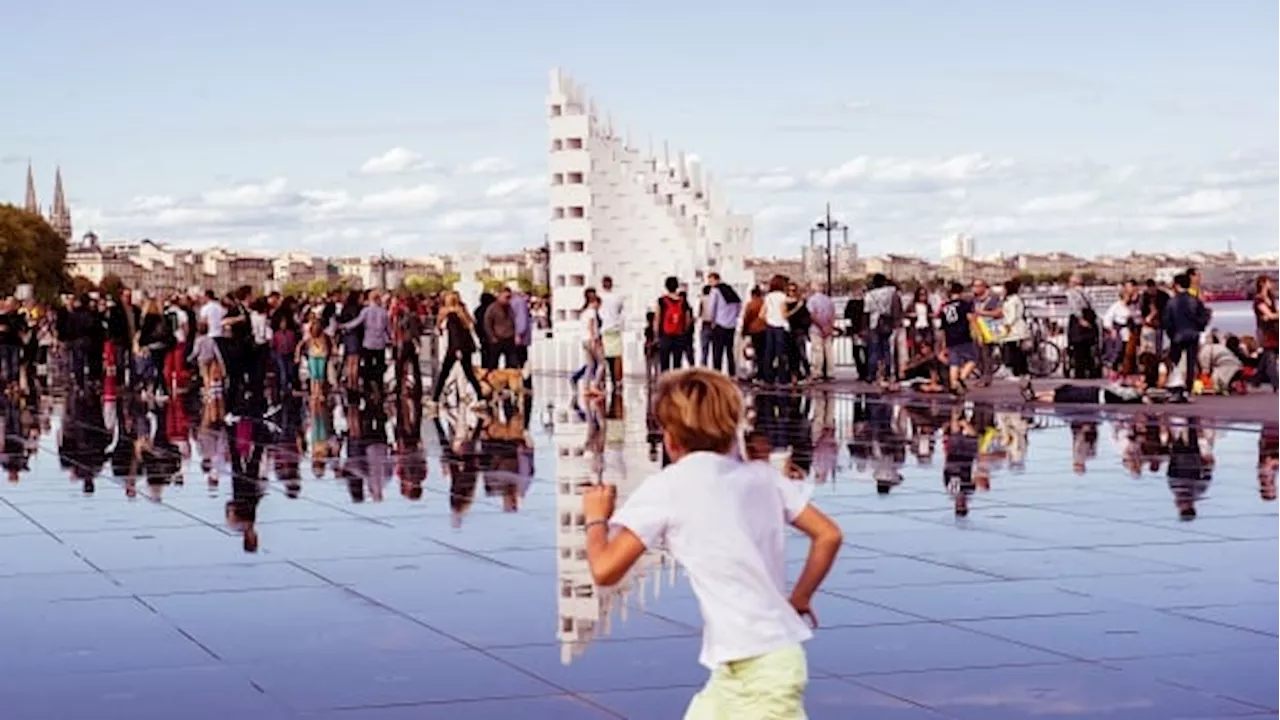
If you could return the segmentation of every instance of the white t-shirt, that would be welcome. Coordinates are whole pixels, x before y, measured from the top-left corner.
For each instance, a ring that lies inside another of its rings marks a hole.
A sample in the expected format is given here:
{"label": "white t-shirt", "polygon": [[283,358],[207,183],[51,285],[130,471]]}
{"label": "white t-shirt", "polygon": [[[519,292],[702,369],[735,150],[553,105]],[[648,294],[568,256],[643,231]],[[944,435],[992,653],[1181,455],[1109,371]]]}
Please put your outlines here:
{"label": "white t-shirt", "polygon": [[787,526],[808,505],[808,493],[765,462],[745,462],[716,453],[692,453],[645,480],[612,518],[612,525],[628,528],[650,549],[664,545],[685,569],[699,603],[705,626],[699,662],[712,669],[725,663],[761,655],[808,640],[813,633],[789,603],[784,548]]}
{"label": "white t-shirt", "polygon": [[788,324],[786,316],[786,306],[788,298],[784,292],[774,291],[765,295],[763,306],[763,312],[767,326],[778,328],[787,328]]}
{"label": "white t-shirt", "polygon": [[624,306],[622,297],[613,291],[603,291],[599,293],[600,303],[599,311],[600,321],[600,328],[602,332],[622,330]]}
{"label": "white t-shirt", "polygon": [[600,315],[596,309],[591,308],[587,308],[580,312],[580,320],[582,324],[582,330],[585,339],[595,339],[599,338],[602,322]]}
{"label": "white t-shirt", "polygon": [[205,322],[209,329],[209,336],[216,338],[223,337],[223,331],[222,323],[226,315],[226,311],[220,302],[213,300],[205,303],[199,310],[199,319]]}

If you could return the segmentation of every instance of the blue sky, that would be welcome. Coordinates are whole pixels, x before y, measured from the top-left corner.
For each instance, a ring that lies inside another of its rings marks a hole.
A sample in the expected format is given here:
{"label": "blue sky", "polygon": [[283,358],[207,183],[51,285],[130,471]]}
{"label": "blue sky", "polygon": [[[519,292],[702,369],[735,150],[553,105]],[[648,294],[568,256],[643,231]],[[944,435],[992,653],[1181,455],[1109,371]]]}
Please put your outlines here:
{"label": "blue sky", "polygon": [[107,236],[333,253],[450,251],[461,240],[478,239],[501,249],[539,243],[545,222],[545,96],[549,68],[562,65],[642,144],[650,137],[695,154],[726,184],[734,208],[756,213],[759,254],[794,254],[827,200],[851,223],[863,254],[909,251],[936,257],[941,237],[960,230],[976,235],[979,254],[1049,249],[1097,252],[1234,247],[1249,254],[1277,251],[1278,4],[1264,1],[886,2],[587,3],[227,0],[219,3],[43,1],[6,8],[7,39],[0,46],[0,82],[12,102],[0,116],[0,198],[20,203],[25,163],[33,160],[42,202],[50,201],[54,165],[62,165],[77,228]]}

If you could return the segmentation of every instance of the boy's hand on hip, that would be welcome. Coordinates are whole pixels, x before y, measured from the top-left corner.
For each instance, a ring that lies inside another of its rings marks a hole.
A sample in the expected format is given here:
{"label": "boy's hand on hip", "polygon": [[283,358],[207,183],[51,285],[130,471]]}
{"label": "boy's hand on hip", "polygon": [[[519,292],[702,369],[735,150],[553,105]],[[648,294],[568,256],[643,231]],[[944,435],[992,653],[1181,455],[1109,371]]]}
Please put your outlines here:
{"label": "boy's hand on hip", "polygon": [[790,603],[795,610],[809,625],[812,630],[818,628],[818,619],[811,606],[811,599],[807,597],[803,598],[793,595],[790,599]]}
{"label": "boy's hand on hip", "polygon": [[583,513],[586,521],[601,520],[606,520],[610,518],[614,510],[616,495],[616,486],[605,484],[597,484],[584,489],[583,496]]}

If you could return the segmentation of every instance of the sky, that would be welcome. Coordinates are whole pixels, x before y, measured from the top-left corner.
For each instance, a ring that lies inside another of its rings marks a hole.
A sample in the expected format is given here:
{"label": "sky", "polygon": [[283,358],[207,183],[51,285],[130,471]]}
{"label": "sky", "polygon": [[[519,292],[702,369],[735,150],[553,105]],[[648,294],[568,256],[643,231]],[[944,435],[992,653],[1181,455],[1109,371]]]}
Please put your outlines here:
{"label": "sky", "polygon": [[734,210],[755,214],[757,255],[795,255],[828,201],[865,256],[893,252],[937,258],[941,240],[960,231],[974,235],[978,254],[1063,250],[1084,255],[1196,249],[1276,254],[1278,239],[1278,6],[1274,0],[1152,0],[1045,2],[978,0],[648,2],[365,0],[222,0],[218,2],[45,0],[7,5],[0,54],[0,84],[8,101],[0,115],[0,201],[22,203],[26,164],[32,162],[42,204],[51,202],[54,168],[61,165],[77,234],[92,229],[106,240],[148,238],[178,244],[326,254],[444,254],[474,240],[495,251],[541,244],[548,216],[546,98],[550,68],[563,66],[636,141],[694,153],[722,184]]}

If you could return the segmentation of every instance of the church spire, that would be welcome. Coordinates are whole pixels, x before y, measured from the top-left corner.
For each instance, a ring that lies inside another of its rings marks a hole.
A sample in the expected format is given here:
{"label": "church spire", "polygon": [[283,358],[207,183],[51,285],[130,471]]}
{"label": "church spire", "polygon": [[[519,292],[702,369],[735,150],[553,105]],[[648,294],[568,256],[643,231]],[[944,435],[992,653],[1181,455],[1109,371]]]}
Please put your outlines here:
{"label": "church spire", "polygon": [[39,214],[39,206],[37,200],[33,172],[30,162],[29,161],[27,169],[24,210],[31,213]]}
{"label": "church spire", "polygon": [[61,175],[59,166],[55,173],[55,186],[53,203],[50,213],[49,221],[53,228],[65,241],[70,242],[72,235],[71,219],[69,209],[66,203]]}

